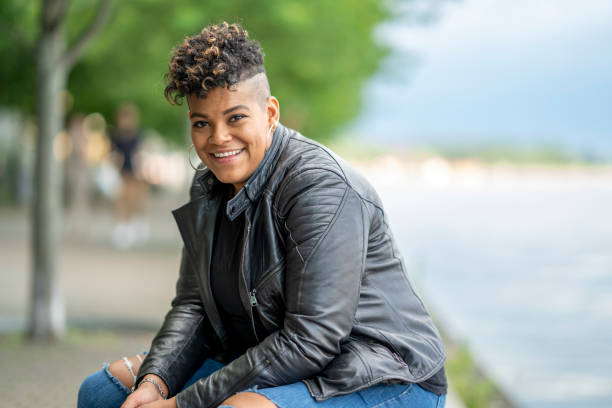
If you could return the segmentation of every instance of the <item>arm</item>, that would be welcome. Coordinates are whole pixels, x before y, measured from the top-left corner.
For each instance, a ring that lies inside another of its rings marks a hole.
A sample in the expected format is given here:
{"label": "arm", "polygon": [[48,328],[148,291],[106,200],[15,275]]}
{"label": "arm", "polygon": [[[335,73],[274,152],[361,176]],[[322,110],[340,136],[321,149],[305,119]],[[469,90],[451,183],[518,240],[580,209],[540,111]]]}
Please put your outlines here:
{"label": "arm", "polygon": [[278,218],[286,238],[286,271],[285,284],[286,310],[283,328],[269,336],[256,346],[249,349],[240,357],[210,376],[201,380],[177,395],[177,405],[182,408],[215,406],[234,393],[255,384],[264,387],[281,385],[301,380],[319,373],[340,351],[340,344],[349,334],[353,326],[365,256],[365,223],[360,199],[341,177],[332,172],[319,169],[305,170],[284,184],[279,191]]}
{"label": "arm", "polygon": [[166,386],[169,396],[176,394],[180,388],[193,373],[211,351],[210,326],[205,315],[200,295],[198,280],[193,267],[185,250],[183,250],[180,270],[176,288],[176,295],[172,302],[172,307],[165,317],[163,324],[153,340],[150,350],[139,371],[136,385],[138,385],[146,375],[157,375],[163,382],[162,387]]}

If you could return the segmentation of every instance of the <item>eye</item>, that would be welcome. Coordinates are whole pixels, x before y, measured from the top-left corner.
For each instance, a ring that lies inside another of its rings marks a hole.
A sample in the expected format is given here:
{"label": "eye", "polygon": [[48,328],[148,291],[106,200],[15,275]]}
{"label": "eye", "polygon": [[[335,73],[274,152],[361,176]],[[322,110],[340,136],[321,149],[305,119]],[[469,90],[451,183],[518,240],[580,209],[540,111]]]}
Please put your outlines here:
{"label": "eye", "polygon": [[231,122],[236,122],[246,117],[246,115],[240,114],[234,114],[236,115],[232,115],[229,120]]}
{"label": "eye", "polygon": [[198,121],[194,122],[193,121],[192,126],[195,128],[202,128],[206,126],[208,126],[208,122],[201,120]]}

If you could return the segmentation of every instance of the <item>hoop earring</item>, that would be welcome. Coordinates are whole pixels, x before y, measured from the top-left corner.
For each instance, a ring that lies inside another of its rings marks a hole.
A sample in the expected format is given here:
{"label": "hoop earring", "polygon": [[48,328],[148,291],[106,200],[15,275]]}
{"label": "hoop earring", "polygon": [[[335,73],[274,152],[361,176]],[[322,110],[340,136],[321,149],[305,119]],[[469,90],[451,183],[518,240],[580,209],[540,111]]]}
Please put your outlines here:
{"label": "hoop earring", "polygon": [[188,151],[188,161],[190,165],[196,172],[201,170],[197,168],[197,167],[192,164],[191,156],[191,152],[195,147],[193,143],[189,148]]}
{"label": "hoop earring", "polygon": [[273,124],[272,124],[268,132],[267,139],[268,142],[270,138],[272,133],[271,133],[273,128],[275,128],[279,125],[279,121],[277,121]]}

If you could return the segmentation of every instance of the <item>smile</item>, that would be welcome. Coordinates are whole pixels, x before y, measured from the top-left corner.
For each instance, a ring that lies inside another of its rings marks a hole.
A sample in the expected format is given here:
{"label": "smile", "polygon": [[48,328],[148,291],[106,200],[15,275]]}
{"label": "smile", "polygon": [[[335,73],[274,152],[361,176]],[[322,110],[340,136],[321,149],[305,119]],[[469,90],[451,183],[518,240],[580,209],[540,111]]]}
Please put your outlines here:
{"label": "smile", "polygon": [[219,158],[230,156],[232,156],[238,154],[243,150],[245,149],[239,149],[237,150],[220,153],[213,153],[214,157]]}

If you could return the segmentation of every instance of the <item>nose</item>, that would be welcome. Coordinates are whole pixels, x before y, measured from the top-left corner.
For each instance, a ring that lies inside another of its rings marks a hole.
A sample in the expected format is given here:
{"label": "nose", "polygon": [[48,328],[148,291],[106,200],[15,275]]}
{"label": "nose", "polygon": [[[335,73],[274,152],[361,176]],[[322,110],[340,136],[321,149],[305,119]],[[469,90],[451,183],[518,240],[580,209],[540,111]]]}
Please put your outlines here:
{"label": "nose", "polygon": [[208,142],[213,144],[220,145],[224,144],[231,141],[232,137],[227,127],[222,125],[217,125],[212,128],[212,133],[209,137]]}

